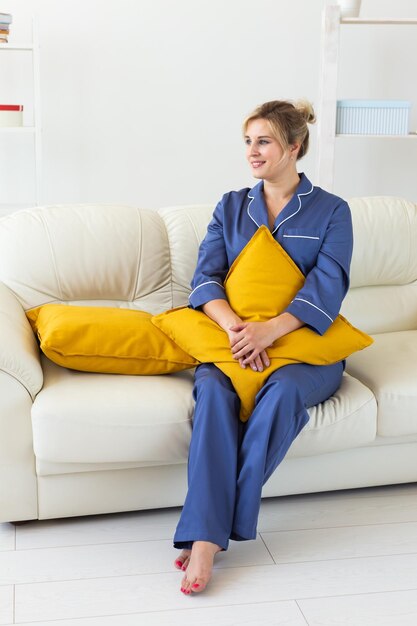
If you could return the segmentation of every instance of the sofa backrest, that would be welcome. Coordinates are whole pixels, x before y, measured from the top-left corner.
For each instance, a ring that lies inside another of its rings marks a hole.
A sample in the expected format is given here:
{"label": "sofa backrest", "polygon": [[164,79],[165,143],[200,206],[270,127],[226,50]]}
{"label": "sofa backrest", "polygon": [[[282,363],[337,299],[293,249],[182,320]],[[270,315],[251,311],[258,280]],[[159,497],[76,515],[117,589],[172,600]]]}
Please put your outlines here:
{"label": "sofa backrest", "polygon": [[354,232],[354,249],[351,268],[351,287],[343,303],[341,312],[354,324],[366,332],[373,334],[393,331],[417,329],[417,205],[400,198],[388,197],[350,198],[349,203],[352,213]]}
{"label": "sofa backrest", "polygon": [[157,211],[124,206],[101,205],[61,205],[35,208],[17,212],[0,219],[0,280],[17,296],[25,311],[47,303],[62,302],[77,304],[127,307],[156,313],[188,303],[189,286],[196,262],[199,244],[204,235],[214,207],[210,205],[165,208]]}
{"label": "sofa backrest", "polygon": [[[214,208],[210,205],[168,207],[155,211],[123,206],[97,205],[62,205],[20,211],[0,219],[0,278],[16,295],[26,310],[51,302],[64,302],[129,307],[156,313],[186,304],[197,257],[199,243],[203,238]],[[342,312],[351,322],[369,333],[417,329],[417,206],[399,198],[375,197],[349,200],[352,212],[355,241],[351,275],[351,288],[342,306]]]}
{"label": "sofa backrest", "polygon": [[125,206],[91,205],[66,205],[31,209],[14,213],[0,220],[0,279],[15,293],[25,310],[50,302],[61,302],[125,306],[150,311],[164,311],[172,305],[170,258],[167,236],[163,221],[157,212]]}
{"label": "sofa backrest", "polygon": [[158,211],[165,224],[170,248],[172,279],[172,294],[174,307],[188,304],[188,298],[190,291],[190,285],[194,272],[197,260],[199,246],[206,233],[208,224],[214,211],[214,205],[195,205],[183,207],[181,206],[164,208]]}

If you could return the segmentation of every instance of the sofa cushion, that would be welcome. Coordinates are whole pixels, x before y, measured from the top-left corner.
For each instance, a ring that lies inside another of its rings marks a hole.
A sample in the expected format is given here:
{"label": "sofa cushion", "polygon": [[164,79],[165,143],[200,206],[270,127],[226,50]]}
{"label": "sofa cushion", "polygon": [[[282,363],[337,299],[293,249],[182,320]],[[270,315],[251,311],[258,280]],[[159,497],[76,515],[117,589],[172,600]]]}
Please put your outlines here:
{"label": "sofa cushion", "polygon": [[413,331],[403,331],[374,335],[374,342],[372,346],[362,353],[358,353],[349,357],[347,364],[347,371],[355,377],[359,379],[372,390],[376,397],[378,404],[378,434],[387,437],[394,437],[417,434],[417,330]]}
{"label": "sofa cushion", "polygon": [[[50,475],[137,468],[145,466],[186,463],[191,432],[193,404],[192,395],[192,373],[188,371],[166,376],[150,377],[144,379],[126,376],[87,374],[62,368],[43,358],[45,377],[45,387],[38,395],[32,410],[33,435],[38,475]],[[374,440],[376,429],[376,403],[372,392],[353,377],[344,374],[340,389],[327,401],[309,409],[310,421],[291,447],[288,456],[293,457],[317,455],[369,444]]]}
{"label": "sofa cushion", "polygon": [[44,386],[37,396],[32,408],[32,420],[35,456],[51,462],[74,463],[103,463],[139,461],[143,464],[161,463],[166,464],[181,462],[187,457],[193,407],[192,392],[193,370],[160,376],[140,377],[122,375],[84,373],[61,368],[42,356],[42,364],[44,372]]}
{"label": "sofa cushion", "polygon": [[310,420],[292,444],[288,453],[289,457],[311,456],[349,449],[373,443],[376,435],[377,411],[377,404],[373,393],[358,380],[344,372],[340,386],[333,396],[324,402],[308,409]]}
{"label": "sofa cushion", "polygon": [[198,363],[151,323],[151,314],[122,308],[106,307],[72,306],[61,304],[49,304],[27,312],[27,316],[40,341],[41,350],[54,362],[62,366],[82,371],[138,375],[152,375],[169,373],[193,367]]}
{"label": "sofa cushion", "polygon": [[[155,317],[151,320],[184,350],[201,362],[214,362],[231,380],[241,400],[241,421],[247,421],[253,409],[256,394],[273,371],[289,363],[302,362],[319,365],[325,365],[342,360],[354,351],[363,349],[372,343],[372,339],[364,333],[350,325],[340,314],[322,336],[306,326],[279,339],[267,351],[272,364],[262,372],[255,372],[249,367],[243,370],[232,355],[227,334],[213,321],[202,312],[186,308],[166,312]],[[277,242],[265,226],[261,226],[232,264],[224,283],[226,294],[232,308],[243,321],[265,321],[281,313],[290,303],[304,283],[305,277],[292,259]]]}

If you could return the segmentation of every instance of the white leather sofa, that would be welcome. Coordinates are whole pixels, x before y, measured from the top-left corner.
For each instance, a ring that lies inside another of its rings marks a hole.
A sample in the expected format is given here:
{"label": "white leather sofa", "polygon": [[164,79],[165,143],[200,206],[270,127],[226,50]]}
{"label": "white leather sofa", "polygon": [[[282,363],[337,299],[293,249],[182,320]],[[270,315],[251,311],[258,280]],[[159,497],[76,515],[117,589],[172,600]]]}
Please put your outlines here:
{"label": "white leather sofa", "polygon": [[[0,220],[0,521],[52,518],[182,505],[186,489],[186,463],[193,411],[192,370],[163,376],[143,377],[84,373],[64,369],[42,357],[24,311],[52,301],[130,307],[156,313],[185,304],[200,242],[214,207],[202,206],[175,207],[152,211],[123,206],[81,205],[44,207],[15,213]],[[271,496],[417,481],[417,206],[402,199],[381,198],[351,199],[355,236],[351,288],[341,311],[351,322],[375,337],[373,346],[350,357],[343,382],[335,396],[310,411],[310,421],[264,489],[264,496]]]}

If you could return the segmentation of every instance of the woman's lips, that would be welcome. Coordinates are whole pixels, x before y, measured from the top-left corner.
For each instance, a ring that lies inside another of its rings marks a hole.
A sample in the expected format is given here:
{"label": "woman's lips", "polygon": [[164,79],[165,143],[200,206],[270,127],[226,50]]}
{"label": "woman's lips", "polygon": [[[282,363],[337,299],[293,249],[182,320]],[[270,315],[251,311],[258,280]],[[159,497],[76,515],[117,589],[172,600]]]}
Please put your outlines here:
{"label": "woman's lips", "polygon": [[251,164],[252,167],[256,169],[257,168],[262,167],[260,166],[264,165],[265,161],[252,161]]}

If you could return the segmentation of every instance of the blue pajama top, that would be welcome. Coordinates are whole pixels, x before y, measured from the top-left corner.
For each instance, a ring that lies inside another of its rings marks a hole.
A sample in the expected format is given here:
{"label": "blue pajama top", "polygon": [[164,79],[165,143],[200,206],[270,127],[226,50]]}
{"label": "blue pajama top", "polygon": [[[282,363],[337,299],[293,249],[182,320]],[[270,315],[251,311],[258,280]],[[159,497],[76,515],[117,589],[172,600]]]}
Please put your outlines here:
{"label": "blue pajama top", "polygon": [[[271,232],[274,237],[292,258],[306,278],[303,286],[285,310],[295,316],[319,334],[323,334],[338,315],[342,301],[349,287],[349,273],[353,244],[352,222],[349,206],[344,200],[313,185],[304,174],[300,174],[300,182],[292,198],[277,217]],[[190,306],[195,309],[214,299],[226,299],[223,283],[230,266],[261,225],[268,226],[268,214],[263,192],[263,180],[252,187],[226,193],[216,207],[205,237],[200,246],[197,265],[191,285],[192,291],[189,297]]]}

